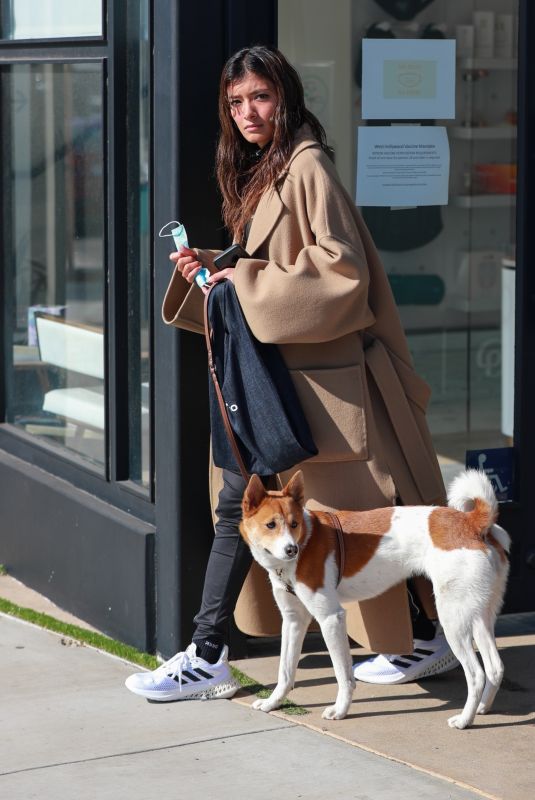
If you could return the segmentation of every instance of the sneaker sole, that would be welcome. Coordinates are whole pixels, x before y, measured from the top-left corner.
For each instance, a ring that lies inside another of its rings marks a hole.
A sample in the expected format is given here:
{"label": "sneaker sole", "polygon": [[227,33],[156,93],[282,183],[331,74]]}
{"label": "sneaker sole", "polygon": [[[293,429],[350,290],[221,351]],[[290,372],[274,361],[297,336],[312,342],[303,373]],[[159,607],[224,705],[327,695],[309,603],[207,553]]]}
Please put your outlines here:
{"label": "sneaker sole", "polygon": [[456,668],[460,663],[454,655],[450,652],[433,663],[426,668],[420,668],[416,667],[397,678],[386,676],[383,678],[374,676],[370,679],[360,678],[355,674],[355,678],[359,681],[372,684],[389,685],[396,685],[415,681],[426,677],[430,677]]}
{"label": "sneaker sole", "polygon": [[238,683],[234,681],[230,681],[221,684],[217,684],[198,691],[189,693],[168,691],[162,692],[147,690],[129,686],[125,683],[126,687],[135,694],[156,702],[163,702],[193,700],[225,699],[233,697],[240,687]]}

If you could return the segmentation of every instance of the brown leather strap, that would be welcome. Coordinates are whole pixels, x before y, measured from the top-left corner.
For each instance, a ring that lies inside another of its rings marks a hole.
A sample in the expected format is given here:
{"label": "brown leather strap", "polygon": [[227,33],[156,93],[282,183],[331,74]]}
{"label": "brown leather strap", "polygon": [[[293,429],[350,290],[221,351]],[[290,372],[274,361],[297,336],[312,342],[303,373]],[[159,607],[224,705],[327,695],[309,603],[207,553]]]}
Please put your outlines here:
{"label": "brown leather strap", "polygon": [[337,535],[338,545],[338,578],[337,585],[339,585],[343,576],[345,565],[345,547],[343,535],[343,530],[338,516],[332,512],[327,512],[330,518]]}
{"label": "brown leather strap", "polygon": [[207,348],[209,369],[213,381],[222,419],[228,439],[233,451],[234,456],[244,480],[248,483],[250,476],[246,469],[230,422],[226,405],[221,390],[217,374],[212,348],[212,332],[210,328],[208,316],[208,303],[210,292],[217,283],[210,284],[208,289],[205,293],[204,308],[204,323],[205,339]]}

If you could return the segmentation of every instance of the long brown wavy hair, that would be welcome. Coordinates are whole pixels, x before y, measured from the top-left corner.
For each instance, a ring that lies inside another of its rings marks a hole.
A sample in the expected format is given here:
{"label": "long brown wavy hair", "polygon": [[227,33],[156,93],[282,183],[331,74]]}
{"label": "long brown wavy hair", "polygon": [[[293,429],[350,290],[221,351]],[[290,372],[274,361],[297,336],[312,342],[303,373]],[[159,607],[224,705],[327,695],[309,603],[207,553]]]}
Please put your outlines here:
{"label": "long brown wavy hair", "polygon": [[[243,241],[245,226],[253,214],[261,196],[269,187],[277,184],[292,152],[295,133],[304,123],[308,123],[313,135],[324,149],[328,151],[325,131],[318,120],[305,106],[303,85],[297,72],[278,49],[261,44],[239,50],[226,62],[221,76],[219,96],[219,113],[221,128],[216,157],[216,175],[223,198],[222,213],[224,223],[235,241]],[[260,155],[257,148],[245,140],[233,120],[228,99],[228,90],[231,85],[242,80],[248,73],[252,73],[270,81],[274,86],[277,102],[274,120],[274,132],[272,141],[264,147]]]}

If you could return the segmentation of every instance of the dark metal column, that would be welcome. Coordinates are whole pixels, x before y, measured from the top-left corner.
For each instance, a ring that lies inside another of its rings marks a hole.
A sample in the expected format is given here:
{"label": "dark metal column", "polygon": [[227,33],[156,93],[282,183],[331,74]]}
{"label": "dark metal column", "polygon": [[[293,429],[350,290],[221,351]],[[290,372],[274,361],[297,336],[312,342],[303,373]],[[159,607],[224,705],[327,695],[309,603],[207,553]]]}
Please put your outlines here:
{"label": "dark metal column", "polygon": [[533,220],[535,216],[535,65],[530,55],[535,27],[535,8],[529,0],[520,0],[519,41],[518,134],[517,246],[516,269],[515,382],[515,418],[514,435],[516,463],[516,499],[519,505],[516,513],[510,515],[510,525],[508,510],[501,514],[501,520],[513,536],[512,570],[507,595],[507,610],[531,610],[535,608],[535,522],[532,501],[535,464],[533,453],[535,446],[535,368],[535,274],[533,267],[535,260],[535,238],[533,234]]}
{"label": "dark metal column", "polygon": [[[156,607],[157,649],[167,654],[177,649],[180,639],[179,564],[179,542],[178,533],[180,513],[179,474],[178,454],[180,446],[179,427],[181,405],[179,399],[179,335],[159,325],[161,301],[170,275],[167,242],[154,237],[154,248],[154,384],[155,466],[156,536],[155,568],[156,572]],[[153,94],[154,102],[153,139],[153,166],[154,230],[173,216],[178,205],[178,101],[176,87],[178,71],[178,8],[174,0],[160,0],[157,11],[153,10],[154,52]]]}

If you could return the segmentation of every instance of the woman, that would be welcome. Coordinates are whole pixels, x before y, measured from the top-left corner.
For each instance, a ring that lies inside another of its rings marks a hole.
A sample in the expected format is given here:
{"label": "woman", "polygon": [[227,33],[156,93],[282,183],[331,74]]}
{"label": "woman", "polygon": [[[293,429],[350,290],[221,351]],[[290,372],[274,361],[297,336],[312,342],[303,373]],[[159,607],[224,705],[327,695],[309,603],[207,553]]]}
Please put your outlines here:
{"label": "woman", "polygon": [[[216,272],[213,262],[216,251],[184,249],[170,256],[177,266],[163,304],[163,320],[188,330],[203,333],[203,293],[193,282],[201,266],[209,267],[213,280],[232,280],[249,327],[258,340],[277,344],[290,371],[320,453],[302,464],[309,507],[319,509],[366,509],[398,503],[443,503],[443,484],[424,417],[429,391],[414,371],[390,288],[370,236],[329,158],[324,131],[316,118],[305,108],[302,84],[295,70],[277,49],[258,46],[239,51],[227,62],[221,78],[219,106],[221,132],[217,154],[217,175],[223,198],[223,219],[235,242],[241,242],[251,257],[240,259],[235,267]],[[236,690],[227,665],[229,623],[234,611],[239,628],[252,636],[278,633],[280,622],[265,575],[252,561],[238,531],[244,482],[240,474],[212,467],[211,484],[216,533],[205,578],[202,603],[192,644],[153,673],[130,676],[126,686],[146,698],[166,700],[203,696],[231,696]],[[347,609],[349,635],[378,652],[411,652],[414,646],[406,587],[396,587],[385,595]],[[356,668],[356,677],[377,682],[400,682],[456,664],[412,591],[411,604],[423,625],[414,634],[426,640],[426,654],[413,658],[403,667],[382,656]],[[273,476],[284,483],[289,475]]]}

